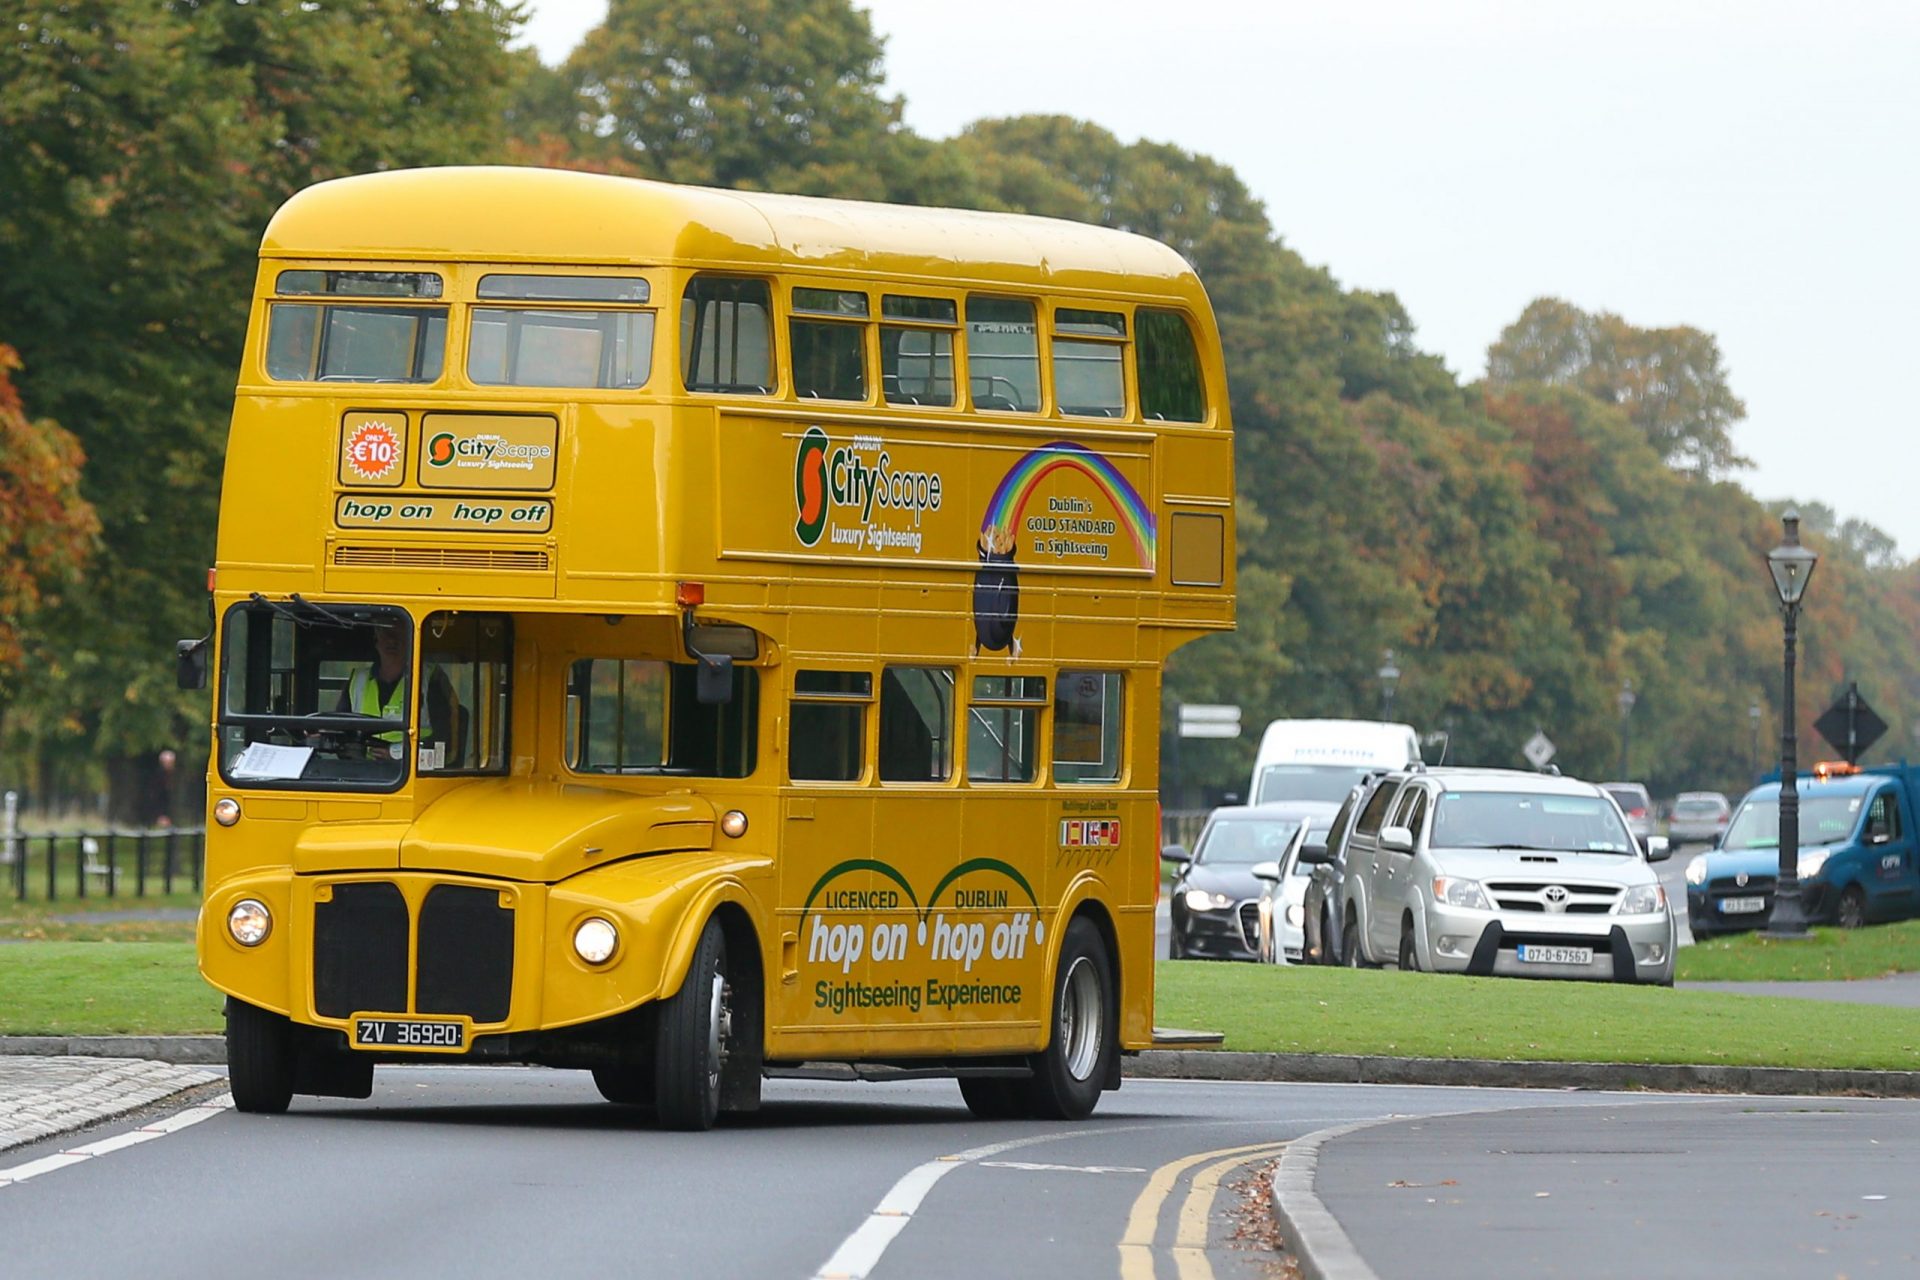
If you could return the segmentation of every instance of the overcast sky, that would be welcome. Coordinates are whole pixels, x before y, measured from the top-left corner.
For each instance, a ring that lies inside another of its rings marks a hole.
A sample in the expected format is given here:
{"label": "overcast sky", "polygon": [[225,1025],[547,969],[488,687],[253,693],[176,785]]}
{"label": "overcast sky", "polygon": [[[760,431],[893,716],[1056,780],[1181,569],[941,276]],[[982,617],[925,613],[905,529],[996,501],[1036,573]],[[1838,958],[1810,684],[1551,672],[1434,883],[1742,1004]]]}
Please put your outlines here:
{"label": "overcast sky", "polygon": [[[866,0],[876,31],[886,38],[886,80],[914,131],[937,139],[981,117],[1056,112],[1099,124],[1123,138],[1170,142],[1229,164],[1264,203],[1282,241],[1349,287],[1394,291],[1416,323],[1418,341],[1466,380],[1484,373],[1486,348],[1535,296],[1550,295],[1651,328],[1686,323],[1714,334],[1749,418],[1734,429],[1734,445],[1757,464],[1739,478],[1759,496],[1817,499],[1893,533],[1906,556],[1920,555],[1920,450],[1904,384],[1910,308],[1920,299],[1920,83],[1920,7],[1907,0],[1584,0],[1264,0],[1104,0],[1100,2]],[[606,0],[533,0],[525,39],[555,64],[605,15]]]}

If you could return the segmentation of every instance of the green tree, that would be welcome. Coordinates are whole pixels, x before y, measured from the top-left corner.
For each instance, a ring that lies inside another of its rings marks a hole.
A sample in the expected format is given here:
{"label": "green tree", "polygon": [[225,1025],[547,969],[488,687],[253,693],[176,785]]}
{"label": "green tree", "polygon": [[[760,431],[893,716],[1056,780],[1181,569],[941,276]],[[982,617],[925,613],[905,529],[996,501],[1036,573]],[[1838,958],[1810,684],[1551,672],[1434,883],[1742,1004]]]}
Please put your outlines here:
{"label": "green tree", "polygon": [[7,726],[14,741],[28,738],[45,766],[196,742],[205,702],[173,689],[171,640],[205,631],[204,568],[211,563],[220,463],[260,231],[281,200],[308,183],[366,169],[484,159],[496,153],[511,62],[504,50],[517,11],[489,0],[419,5],[407,0],[314,0],[245,4],[224,0],[20,0],[10,12],[0,72],[0,314],[14,319],[28,400],[72,431],[91,459],[81,486],[102,520],[103,552],[36,630],[35,677],[13,705]]}
{"label": "green tree", "polygon": [[1687,325],[1661,329],[1638,329],[1613,313],[1589,313],[1558,299],[1541,298],[1532,303],[1489,350],[1488,380],[1494,387],[1530,382],[1575,387],[1604,402],[1622,407],[1667,463],[1711,474],[1749,465],[1733,448],[1730,429],[1745,417],[1745,405],[1731,390],[1715,338]]}

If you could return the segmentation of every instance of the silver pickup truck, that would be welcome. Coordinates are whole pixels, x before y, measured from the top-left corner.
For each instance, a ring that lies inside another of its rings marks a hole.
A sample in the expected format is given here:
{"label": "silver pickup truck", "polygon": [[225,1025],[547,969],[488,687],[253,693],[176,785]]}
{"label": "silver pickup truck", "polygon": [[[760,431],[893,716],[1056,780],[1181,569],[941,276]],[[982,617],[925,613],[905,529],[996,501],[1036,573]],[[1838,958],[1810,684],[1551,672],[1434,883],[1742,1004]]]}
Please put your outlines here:
{"label": "silver pickup truck", "polygon": [[1650,864],[1669,856],[1665,838],[1634,839],[1616,803],[1596,785],[1568,778],[1493,769],[1415,769],[1390,774],[1369,796],[1345,844],[1341,929],[1342,959],[1361,966],[1395,962],[1403,969],[1672,985],[1677,938],[1668,898]]}

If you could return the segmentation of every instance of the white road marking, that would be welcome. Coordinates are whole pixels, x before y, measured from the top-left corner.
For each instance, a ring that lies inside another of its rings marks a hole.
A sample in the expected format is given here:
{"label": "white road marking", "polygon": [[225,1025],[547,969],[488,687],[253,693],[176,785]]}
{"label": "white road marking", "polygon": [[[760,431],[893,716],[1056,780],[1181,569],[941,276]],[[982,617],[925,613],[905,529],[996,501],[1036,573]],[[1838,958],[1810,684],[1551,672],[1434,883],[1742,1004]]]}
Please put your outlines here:
{"label": "white road marking", "polygon": [[1037,1135],[969,1149],[918,1165],[899,1179],[860,1226],[847,1237],[815,1274],[815,1280],[864,1280],[877,1265],[888,1246],[905,1227],[931,1187],[953,1169],[1013,1150],[1065,1138],[1098,1136],[1143,1129],[1165,1128],[1165,1124],[1138,1125],[1077,1129]]}
{"label": "white road marking", "polygon": [[0,1168],[0,1188],[18,1184],[39,1176],[162,1137],[221,1114],[233,1107],[230,1095],[222,1095],[213,1102],[192,1107],[137,1129],[7,1168]]}
{"label": "white road marking", "polygon": [[1005,1168],[1029,1171],[1056,1172],[1071,1172],[1097,1174],[1120,1173],[1147,1173],[1146,1168],[1127,1166],[1080,1166],[1016,1161],[979,1161],[980,1167]]}

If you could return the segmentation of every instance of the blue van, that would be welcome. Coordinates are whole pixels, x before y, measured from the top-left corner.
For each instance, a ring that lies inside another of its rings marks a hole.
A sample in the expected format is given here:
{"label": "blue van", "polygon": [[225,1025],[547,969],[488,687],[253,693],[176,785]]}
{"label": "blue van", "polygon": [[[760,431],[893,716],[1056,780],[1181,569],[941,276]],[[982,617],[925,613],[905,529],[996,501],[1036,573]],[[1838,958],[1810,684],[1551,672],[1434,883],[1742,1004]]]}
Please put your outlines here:
{"label": "blue van", "polygon": [[[1803,775],[1799,783],[1799,871],[1803,910],[1809,920],[1835,922],[1845,927],[1920,914],[1920,870],[1916,866],[1916,821],[1920,819],[1920,770],[1903,764]],[[1779,782],[1767,782],[1744,796],[1716,847],[1692,859],[1685,871],[1689,925],[1696,939],[1723,932],[1764,926],[1770,917],[1779,866]]]}

